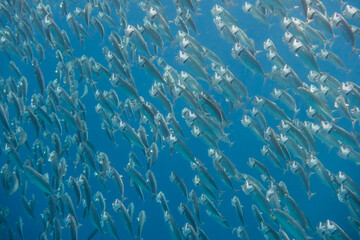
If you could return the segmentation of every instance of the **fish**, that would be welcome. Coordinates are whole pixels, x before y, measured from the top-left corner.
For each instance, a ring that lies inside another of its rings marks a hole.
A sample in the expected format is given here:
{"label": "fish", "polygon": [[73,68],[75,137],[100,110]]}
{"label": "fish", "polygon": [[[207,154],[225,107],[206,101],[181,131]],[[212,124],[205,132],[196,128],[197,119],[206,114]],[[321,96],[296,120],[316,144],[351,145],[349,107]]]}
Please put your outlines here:
{"label": "fish", "polygon": [[316,193],[311,193],[310,190],[310,183],[307,175],[305,171],[299,163],[295,161],[292,162],[288,164],[290,164],[290,169],[292,173],[297,174],[299,175],[303,183],[306,188],[308,197],[309,199]]}
{"label": "fish", "polygon": [[137,50],[143,52],[141,53],[147,54],[147,56],[151,58],[152,56],[148,48],[147,43],[139,32],[134,26],[130,25],[129,24],[126,28],[125,32],[126,36],[130,38],[130,40],[134,41],[133,45],[134,43],[135,45]]}
{"label": "fish", "polygon": [[170,181],[176,183],[180,188],[182,192],[186,199],[187,201],[188,199],[188,193],[187,188],[185,184],[181,178],[174,172],[172,171],[170,174]]}
{"label": "fish", "polygon": [[306,233],[304,229],[302,228],[298,222],[286,213],[278,209],[274,209],[273,212],[274,215],[278,224],[280,225],[293,235],[296,239],[307,239]]}
{"label": "fish", "polygon": [[116,199],[113,203],[112,205],[115,212],[120,212],[120,214],[128,230],[132,237],[134,237],[133,229],[132,226],[132,222],[129,214],[122,202],[118,199]]}
{"label": "fish", "polygon": [[243,207],[240,202],[240,201],[237,196],[234,196],[231,200],[231,205],[236,208],[237,214],[242,224],[244,225],[243,213],[242,209]]}
{"label": "fish", "polygon": [[142,210],[142,212],[141,210],[137,219],[139,223],[138,231],[138,235],[141,240],[142,238],[142,232],[144,224],[146,220],[146,214],[144,210]]}
{"label": "fish", "polygon": [[232,57],[236,59],[238,59],[248,68],[253,72],[259,73],[265,77],[267,76],[264,72],[260,64],[259,63],[251,53],[239,43],[236,43],[232,49]]}
{"label": "fish", "polygon": [[359,51],[355,48],[355,38],[350,26],[341,14],[340,14],[336,12],[333,15],[332,19],[334,26],[334,27],[338,28],[347,43],[348,42],[352,47],[352,55],[355,51]]}

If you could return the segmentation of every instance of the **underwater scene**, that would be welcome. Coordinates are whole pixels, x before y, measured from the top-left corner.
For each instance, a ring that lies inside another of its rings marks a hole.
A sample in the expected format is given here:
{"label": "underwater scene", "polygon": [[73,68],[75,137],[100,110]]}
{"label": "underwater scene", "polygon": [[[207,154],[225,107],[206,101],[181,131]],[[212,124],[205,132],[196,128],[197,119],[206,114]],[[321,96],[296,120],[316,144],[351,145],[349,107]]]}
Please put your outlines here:
{"label": "underwater scene", "polygon": [[0,239],[183,239],[282,239],[360,239],[360,0],[354,0],[123,0],[0,0]]}

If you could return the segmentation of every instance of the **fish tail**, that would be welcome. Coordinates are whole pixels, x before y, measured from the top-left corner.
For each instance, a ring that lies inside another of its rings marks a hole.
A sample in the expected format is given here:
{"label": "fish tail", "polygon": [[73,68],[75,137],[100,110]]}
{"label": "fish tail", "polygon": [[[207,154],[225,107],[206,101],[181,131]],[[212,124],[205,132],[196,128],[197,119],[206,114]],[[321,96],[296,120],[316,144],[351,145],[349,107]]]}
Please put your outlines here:
{"label": "fish tail", "polygon": [[317,193],[314,193],[308,192],[308,199],[310,200],[312,196],[313,196]]}
{"label": "fish tail", "polygon": [[351,56],[356,52],[360,51],[360,49],[358,49],[354,47],[353,46],[352,52],[350,53],[350,57]]}

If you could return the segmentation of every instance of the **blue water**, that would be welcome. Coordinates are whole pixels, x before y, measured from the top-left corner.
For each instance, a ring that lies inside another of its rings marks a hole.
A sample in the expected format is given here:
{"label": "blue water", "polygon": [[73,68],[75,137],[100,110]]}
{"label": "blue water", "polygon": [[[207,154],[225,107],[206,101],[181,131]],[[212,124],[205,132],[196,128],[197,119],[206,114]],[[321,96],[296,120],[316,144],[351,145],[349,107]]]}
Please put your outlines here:
{"label": "blue water", "polygon": [[[203,87],[220,102],[228,118],[233,124],[224,130],[234,144],[230,148],[228,144],[220,143],[220,148],[233,162],[239,171],[253,176],[260,180],[259,172],[255,169],[251,169],[246,163],[249,157],[253,157],[263,162],[277,182],[284,181],[288,188],[290,195],[294,198],[314,227],[328,219],[335,222],[353,239],[358,239],[359,235],[349,224],[346,218],[351,214],[344,204],[338,201],[336,194],[326,187],[315,174],[310,177],[310,190],[316,194],[309,200],[300,179],[289,171],[284,174],[261,156],[260,149],[263,145],[248,129],[244,128],[240,122],[243,113],[240,109],[230,114],[230,109],[224,98],[202,82]],[[142,202],[135,190],[130,184],[128,176],[124,169],[128,162],[129,151],[134,151],[146,166],[146,158],[139,149],[130,145],[119,133],[114,133],[118,147],[112,143],[101,128],[101,118],[94,110],[97,103],[89,86],[89,92],[81,101],[86,107],[86,121],[89,132],[89,139],[94,145],[97,151],[106,152],[112,165],[123,177],[126,199],[123,204],[127,207],[130,202],[134,202],[133,230],[137,231],[137,216],[141,210],[145,210],[147,218],[142,235],[144,239],[171,239],[168,225],[164,222],[163,211],[160,204],[150,199],[150,195],[144,192],[146,202]],[[246,85],[250,96],[260,95],[272,100],[270,93],[274,87],[279,87],[269,79],[265,84],[262,76],[253,74],[238,61],[231,57],[232,44],[221,38],[212,19],[210,10],[216,4],[222,5],[222,1],[202,0],[199,5],[201,14],[194,17],[199,35],[192,34],[201,44],[210,49],[220,57],[225,65]],[[175,171],[184,181],[188,190],[194,189],[201,196],[201,190],[193,185],[192,180],[195,174],[188,162],[175,152],[171,153],[167,145],[162,149],[158,142],[160,151],[158,160],[152,169],[156,177],[159,191],[163,191],[167,199],[171,212],[180,228],[185,225],[187,219],[177,211],[180,202],[187,203],[178,186],[169,180],[170,172]],[[309,71],[281,40],[284,32],[279,25],[281,18],[276,16],[271,18],[272,27],[265,26],[244,13],[241,8],[243,1],[236,1],[237,6],[231,6],[227,9],[238,21],[241,28],[253,39],[257,50],[262,50],[264,41],[268,38],[272,39],[280,55],[294,70],[304,82],[310,84],[306,77]],[[21,188],[11,196],[6,195],[4,189],[0,187],[0,205],[9,209],[9,214],[6,218],[8,225],[1,228],[1,238],[8,239],[8,227],[16,232],[15,222],[22,216],[25,239],[35,239],[43,232],[43,223],[40,215],[48,205],[48,201],[44,194],[35,186],[29,182],[26,195],[29,200],[34,193],[36,197],[35,222],[26,214],[21,202]],[[187,104],[179,99],[174,106],[174,110],[187,138],[185,142],[195,156],[203,162],[224,193],[221,197],[222,202],[219,206],[219,210],[233,228],[241,224],[230,202],[234,193],[221,182],[212,165],[212,161],[207,155],[207,146],[200,140],[193,137],[181,116],[181,110]],[[75,58],[84,55],[93,58],[102,65],[108,66],[101,49],[105,45],[111,48],[107,38],[113,29],[105,25],[105,43],[101,42],[100,35],[92,28],[88,29],[91,38],[85,38],[84,47],[80,45],[76,37],[71,31],[60,9],[59,4],[54,2],[51,7],[55,22],[68,33]],[[348,69],[353,69],[349,75],[318,59],[319,68],[324,72],[328,72],[341,82],[350,81],[359,84],[360,70],[360,61],[357,53],[350,57],[351,48],[340,35],[330,49],[343,60]],[[360,184],[359,167],[352,162],[339,158],[336,153],[337,149],[331,149],[317,141],[317,156],[327,169],[336,174],[339,170],[348,174],[356,183]],[[106,208],[114,220],[121,239],[132,239],[119,214],[114,212],[111,205],[116,198],[121,198],[112,180],[108,178],[106,185],[108,192],[104,190],[92,173],[89,180],[92,194],[101,191],[106,199]],[[263,239],[263,235],[259,231],[251,207],[253,203],[250,197],[244,194],[239,183],[233,181],[235,188],[239,190],[236,194],[242,203],[245,222],[250,239]],[[147,93],[154,81],[133,63],[131,71],[140,95],[155,105],[165,117],[167,113],[158,101]],[[222,227],[205,213],[205,208],[201,206],[202,228],[210,239],[237,239],[236,234]],[[13,58],[23,75],[28,78],[29,88],[26,105],[30,104],[31,95],[40,92],[30,63],[26,64],[18,58]],[[45,80],[45,86],[56,77],[55,70],[57,62],[53,49],[47,48],[45,61],[40,64]],[[64,155],[68,166],[64,181],[70,176],[78,177],[84,171],[79,163],[75,168],[76,146],[71,146],[68,156]],[[179,49],[178,42],[173,45],[165,41],[167,47],[162,56],[167,63],[179,71],[188,69],[174,61]],[[76,211],[77,217],[82,226],[78,228],[79,239],[86,239],[94,229],[88,217],[82,220],[83,208],[81,205]],[[145,14],[131,0],[127,14],[128,23],[135,26],[142,21]],[[5,54],[0,51],[1,76],[5,79],[13,74],[7,66],[9,61]],[[294,96],[301,111],[296,117],[302,121],[308,120],[305,111],[308,106],[299,96]],[[339,1],[323,0],[329,15],[341,11]],[[266,52],[263,51],[256,56],[265,72],[270,72],[272,64],[266,59]],[[169,20],[176,17],[174,4],[170,1],[162,1]],[[359,124],[352,130],[349,119],[340,119],[335,123],[349,131],[359,131]],[[97,88],[103,91],[112,88],[108,80],[95,78]],[[32,126],[25,122],[22,127],[27,131],[30,145],[34,142],[35,136]],[[63,239],[70,239],[70,232],[57,212],[57,216],[63,226],[62,233]],[[19,151],[24,163],[26,158],[32,155],[22,146]],[[275,129],[279,121],[272,119],[270,115],[265,115],[269,125]],[[50,176],[54,174],[50,163],[46,161],[43,172],[48,172]],[[299,9],[295,9],[289,15],[303,19]],[[139,124],[138,120],[131,119],[127,122],[137,130]],[[16,116],[13,105],[9,104],[10,119]],[[360,4],[358,0],[349,0],[348,3],[360,9]],[[69,193],[75,205],[75,193],[66,186],[65,190]],[[0,158],[1,166],[7,161],[6,154],[2,152]],[[81,97],[84,87],[84,80],[79,85],[78,92]],[[179,28],[172,22],[171,29],[174,36]],[[104,239],[112,238],[106,225]],[[41,137],[44,143],[54,150],[51,142]],[[152,133],[147,125],[148,139],[152,143]],[[68,8],[69,12],[74,10],[74,5],[69,3]],[[42,37],[35,31],[35,39]],[[141,174],[145,175],[146,169],[140,169]],[[285,110],[288,115],[292,117],[292,112]],[[78,4],[82,9],[85,1]],[[100,239],[101,235],[97,234],[94,239]],[[50,229],[46,235],[51,239]],[[339,36],[339,31],[335,29],[335,34]],[[319,240],[317,235],[309,235]],[[121,101],[126,99],[119,94]],[[277,230],[277,224],[271,224]],[[60,138],[64,141],[65,133]],[[85,23],[77,17],[78,22]],[[22,184],[26,178],[22,176]],[[4,147],[3,139],[0,146]]]}

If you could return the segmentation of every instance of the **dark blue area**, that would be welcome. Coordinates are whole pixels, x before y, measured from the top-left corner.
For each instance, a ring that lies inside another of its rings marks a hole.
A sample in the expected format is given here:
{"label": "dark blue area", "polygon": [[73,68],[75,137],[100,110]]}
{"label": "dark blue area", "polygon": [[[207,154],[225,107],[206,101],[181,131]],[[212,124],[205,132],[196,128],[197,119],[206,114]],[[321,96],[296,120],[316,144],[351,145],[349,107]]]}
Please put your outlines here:
{"label": "dark blue area", "polygon": [[[232,147],[221,141],[220,148],[225,155],[231,159],[239,171],[253,176],[260,180],[260,174],[256,169],[252,169],[247,165],[248,157],[256,158],[265,164],[276,181],[285,181],[290,194],[294,198],[314,227],[328,219],[337,223],[353,240],[359,237],[356,231],[351,227],[346,219],[350,214],[344,203],[339,202],[337,195],[324,185],[314,173],[310,178],[310,190],[316,194],[309,200],[306,194],[306,190],[298,177],[289,171],[285,173],[274,167],[261,155],[260,150],[263,144],[246,128],[240,122],[243,114],[242,110],[234,111],[231,115],[229,106],[224,97],[215,92],[213,88],[202,82],[204,88],[220,102],[231,124],[225,131],[229,136],[230,141],[234,143]],[[171,239],[169,229],[164,220],[162,206],[151,198],[150,194],[144,192],[146,202],[142,202],[135,190],[130,184],[128,176],[124,169],[127,165],[129,152],[134,151],[146,166],[146,158],[139,148],[132,147],[119,133],[115,133],[116,147],[109,139],[101,128],[101,117],[95,111],[95,107],[98,102],[94,97],[94,93],[89,86],[89,92],[81,101],[86,107],[86,120],[90,141],[95,145],[97,151],[104,152],[108,155],[112,165],[123,177],[126,199],[123,204],[127,207],[130,202],[134,202],[133,230],[137,232],[137,218],[140,211],[145,209],[147,218],[142,235],[144,239]],[[264,82],[264,78],[258,74],[253,74],[238,61],[231,57],[232,44],[221,38],[212,19],[210,10],[216,4],[222,5],[222,1],[204,0],[199,3],[200,14],[194,18],[200,35],[192,34],[201,44],[210,49],[220,57],[225,65],[246,85],[250,96],[260,95],[272,100],[270,93],[274,87],[280,87],[270,80]],[[194,189],[201,196],[200,188],[195,187],[192,181],[195,174],[188,162],[175,152],[171,153],[168,146],[165,142],[163,149],[158,141],[159,151],[159,158],[151,170],[155,173],[159,191],[163,191],[169,204],[170,210],[179,227],[183,227],[188,220],[177,211],[180,202],[187,203],[191,210],[191,203],[186,200],[176,183],[171,183],[169,177],[172,170],[184,180],[188,190]],[[263,42],[270,37],[277,47],[279,54],[294,70],[304,82],[311,84],[307,79],[308,70],[281,40],[284,32],[278,23],[282,20],[278,15],[271,18],[271,28],[258,22],[241,10],[242,1],[236,1],[237,5],[226,8],[238,21],[241,28],[253,39],[257,50],[263,50]],[[20,190],[9,197],[0,187],[0,205],[9,208],[9,214],[6,219],[9,227],[16,233],[16,222],[20,215],[23,219],[25,239],[37,239],[43,230],[41,214],[48,204],[47,197],[36,187],[29,182],[26,194],[29,200],[34,193],[36,197],[35,215],[38,221],[33,222],[22,207]],[[220,188],[224,191],[221,197],[222,203],[217,207],[233,228],[239,226],[240,222],[231,203],[234,193],[220,181],[213,166],[212,160],[207,154],[207,146],[191,135],[190,130],[181,116],[181,111],[187,104],[180,99],[173,105],[176,116],[186,136],[186,143],[195,156],[204,163]],[[76,37],[70,29],[56,1],[51,6],[56,23],[69,34],[74,57],[80,58],[83,54],[108,67],[101,48],[106,45],[111,49],[108,37],[113,29],[105,25],[105,40],[102,44],[100,36],[92,27],[88,29],[91,38],[85,38],[84,47],[80,45]],[[331,74],[341,82],[351,81],[359,85],[360,69],[358,52],[351,56],[351,48],[340,35],[335,41],[331,49],[335,53],[343,60],[348,69],[352,70],[348,75],[329,64],[318,59],[320,69]],[[352,162],[337,156],[337,149],[331,149],[317,141],[317,156],[327,169],[336,175],[339,170],[347,173],[356,183],[360,183],[359,167]],[[116,198],[121,198],[111,178],[106,181],[107,193],[92,173],[89,181],[93,195],[100,190],[106,199],[106,208],[114,220],[121,239],[132,239],[119,213],[114,212],[111,205]],[[154,105],[165,117],[167,113],[160,102],[150,96],[148,92],[154,81],[143,69],[139,69],[134,62],[131,69],[139,94]],[[259,232],[251,207],[253,203],[250,197],[243,193],[240,182],[232,182],[238,191],[236,195],[244,206],[243,210],[246,227],[250,239],[262,239],[263,235]],[[222,227],[206,214],[205,208],[201,205],[202,228],[210,239],[236,239],[236,233]],[[45,61],[40,64],[45,80],[45,86],[56,78],[55,70],[58,61],[55,56],[55,50],[47,48]],[[24,104],[28,105],[32,94],[40,92],[30,63],[26,64],[18,59],[13,59],[29,82],[28,101]],[[180,48],[177,42],[173,45],[166,41],[166,48],[162,56],[167,63],[179,71],[187,69],[174,60]],[[76,146],[71,146],[68,156],[64,155],[68,166],[65,180],[70,176],[78,177],[83,171],[81,164],[75,165],[76,157]],[[86,239],[94,228],[88,217],[82,220],[83,208],[81,205],[76,211],[77,217],[82,226],[78,228],[80,239]],[[135,25],[142,22],[144,14],[136,5],[135,1],[131,1],[127,12],[128,24]],[[8,65],[9,60],[4,53],[0,52],[1,75],[4,79],[13,74]],[[302,109],[296,117],[303,121],[308,119],[305,111],[308,106],[300,96],[295,96],[297,107]],[[255,55],[265,72],[270,72],[272,64],[266,59],[266,50]],[[340,12],[340,5],[338,1],[323,0],[330,17],[335,11]],[[170,21],[176,17],[174,3],[162,1]],[[359,123],[353,130],[349,119],[340,119],[335,123],[349,131],[359,131]],[[94,77],[98,89],[102,91],[112,88],[108,79],[101,79]],[[26,123],[22,126],[27,131],[30,144],[35,140],[35,134],[30,124]],[[70,232],[61,219],[63,239],[70,239]],[[33,156],[22,146],[19,151],[24,162],[26,158]],[[279,122],[265,114],[268,124],[275,129]],[[43,172],[53,176],[51,163],[46,161]],[[139,121],[130,118],[127,122],[137,131],[139,125]],[[303,19],[299,9],[294,9],[289,15]],[[0,165],[6,164],[7,158],[3,150],[0,157]],[[65,188],[75,203],[75,194],[65,183]],[[148,135],[149,144],[153,143],[151,129],[145,125]],[[111,239],[110,230],[105,226],[105,234],[102,239]],[[84,79],[78,86],[79,96],[83,95]],[[175,37],[178,27],[170,22],[172,33]],[[11,119],[16,116],[11,104],[8,110]],[[1,237],[6,240],[9,234],[5,228],[1,232]],[[347,3],[360,8],[358,0],[351,0]],[[43,139],[44,143],[54,150],[51,141]],[[34,36],[43,44],[40,34],[35,32]],[[74,5],[69,3],[69,11],[74,10]],[[146,170],[141,168],[140,172],[145,176]],[[316,235],[309,235],[315,239],[321,239]],[[285,110],[288,115],[292,116],[293,112]],[[101,239],[100,233],[93,239]],[[119,95],[120,99],[124,101],[126,97]],[[60,136],[63,142],[66,134]],[[277,224],[271,224],[278,231]],[[335,35],[341,34],[335,29]],[[247,109],[253,107],[248,103]],[[85,22],[78,19],[84,26]],[[51,238],[50,230],[47,237]]]}

